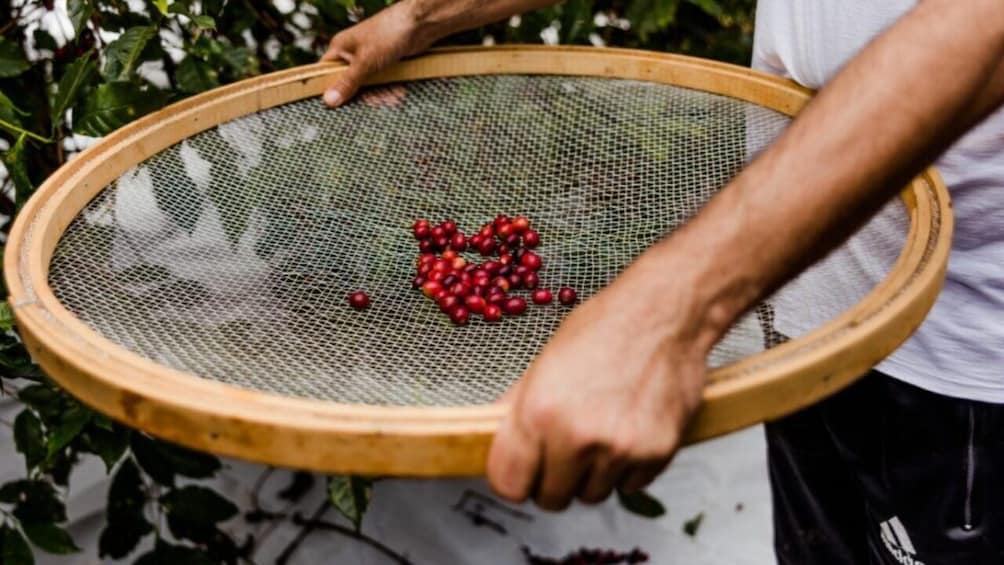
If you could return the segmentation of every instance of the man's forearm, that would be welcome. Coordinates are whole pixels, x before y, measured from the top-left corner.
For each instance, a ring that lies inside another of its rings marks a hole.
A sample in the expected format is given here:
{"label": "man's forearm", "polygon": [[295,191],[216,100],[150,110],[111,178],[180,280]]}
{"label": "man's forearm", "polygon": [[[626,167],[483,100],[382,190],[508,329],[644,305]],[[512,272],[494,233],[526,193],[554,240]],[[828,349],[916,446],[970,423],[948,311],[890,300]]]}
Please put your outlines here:
{"label": "man's forearm", "polygon": [[405,0],[416,26],[416,32],[422,39],[419,43],[430,44],[450,34],[476,28],[508,18],[512,16],[553,4],[557,4],[559,0]]}
{"label": "man's forearm", "polygon": [[864,50],[819,95],[771,148],[727,186],[694,220],[641,257],[622,279],[636,294],[649,297],[641,303],[663,305],[658,315],[648,317],[654,328],[709,349],[741,314],[808,265],[841,243],[913,177],[960,136],[1004,101],[1004,5],[998,0],[984,0],[961,3],[950,0],[927,0]]}

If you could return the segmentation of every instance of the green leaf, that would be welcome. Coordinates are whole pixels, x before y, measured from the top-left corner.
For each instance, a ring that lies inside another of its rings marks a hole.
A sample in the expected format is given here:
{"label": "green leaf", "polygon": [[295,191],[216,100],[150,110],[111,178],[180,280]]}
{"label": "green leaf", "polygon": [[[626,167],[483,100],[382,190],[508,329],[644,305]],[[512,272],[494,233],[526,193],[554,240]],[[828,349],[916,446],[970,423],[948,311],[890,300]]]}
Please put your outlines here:
{"label": "green leaf", "polygon": [[166,486],[173,486],[175,474],[192,478],[208,478],[221,468],[220,460],[214,456],[193,451],[172,444],[151,439],[138,433],[132,433],[131,447],[136,458],[143,470],[159,483]]}
{"label": "green leaf", "polygon": [[634,0],[627,11],[626,17],[631,21],[633,30],[644,40],[652,33],[664,29],[675,21],[680,0]]}
{"label": "green leaf", "polygon": [[191,17],[194,24],[199,28],[205,30],[215,29],[216,25],[215,21],[211,16],[205,15],[193,15]]}
{"label": "green leaf", "polygon": [[97,64],[88,53],[67,66],[58,84],[57,91],[52,103],[52,112],[53,130],[61,122],[66,111],[74,104],[82,86],[92,77],[97,68]]}
{"label": "green leaf", "polygon": [[99,539],[99,555],[119,559],[129,554],[139,543],[142,538],[153,531],[153,527],[146,519],[143,513],[146,501],[139,470],[135,463],[130,459],[126,459],[120,466],[113,479],[108,492],[107,516],[108,522]]}
{"label": "green leaf", "polygon": [[106,466],[106,471],[110,472],[116,463],[120,461],[128,446],[130,432],[125,429],[121,429],[110,431],[92,425],[84,436],[87,449],[101,458]]}
{"label": "green leaf", "polygon": [[153,0],[154,5],[162,15],[167,15],[169,12],[168,0]]}
{"label": "green leaf", "polygon": [[153,26],[136,26],[128,29],[105,49],[106,60],[102,73],[105,78],[110,81],[123,80],[130,78],[141,60],[141,56],[148,42],[157,35],[157,28]]}
{"label": "green leaf", "polygon": [[238,508],[228,500],[209,488],[193,485],[174,489],[162,496],[160,501],[170,514],[176,514],[188,521],[207,524],[215,524],[231,518],[237,514]]}
{"label": "green leaf", "polygon": [[686,1],[698,7],[707,14],[716,18],[720,18],[723,14],[723,10],[722,7],[717,0],[688,0]]}
{"label": "green leaf", "polygon": [[14,318],[13,311],[9,303],[5,301],[0,302],[0,331],[6,331],[11,329],[14,324]]}
{"label": "green leaf", "polygon": [[20,532],[10,526],[4,525],[0,530],[0,562],[4,565],[34,565],[34,560],[33,555],[28,544]]}
{"label": "green leaf", "polygon": [[102,136],[138,118],[163,106],[167,100],[167,93],[151,87],[142,87],[130,82],[111,82],[100,85],[86,97],[79,118],[74,120],[74,132],[95,136]]}
{"label": "green leaf", "polygon": [[46,453],[42,425],[40,421],[30,409],[23,409],[14,421],[14,437],[17,451],[24,454],[27,472],[30,473],[38,464],[44,460]]}
{"label": "green leaf", "polygon": [[38,523],[26,522],[22,524],[22,528],[25,534],[34,545],[48,553],[55,554],[68,554],[80,551],[80,549],[74,542],[71,536],[62,528],[52,523]]}
{"label": "green leaf", "polygon": [[1,119],[19,127],[22,125],[20,118],[29,116],[28,113],[20,109],[0,90],[0,119]]}
{"label": "green leaf", "polygon": [[18,501],[13,512],[14,516],[23,522],[66,522],[65,506],[58,496],[52,484],[44,480],[30,480],[23,483],[17,497]]}
{"label": "green leaf", "polygon": [[292,502],[298,502],[313,486],[315,482],[314,475],[302,471],[298,471],[291,474],[290,482],[287,486],[277,493],[278,498]]}
{"label": "green leaf", "polygon": [[649,518],[656,518],[665,514],[665,509],[662,503],[657,499],[642,491],[637,491],[630,494],[626,494],[618,490],[617,493],[618,500],[623,508],[635,514]]}
{"label": "green leaf", "polygon": [[193,94],[205,91],[213,88],[219,85],[218,74],[209,64],[189,54],[177,67],[175,77],[179,89],[183,92]]}
{"label": "green leaf", "polygon": [[29,488],[31,481],[26,479],[13,481],[3,484],[0,488],[0,503],[14,504],[20,501],[25,491]]}
{"label": "green leaf", "polygon": [[157,442],[139,433],[133,433],[131,437],[130,446],[137,462],[144,472],[159,484],[166,486],[174,486],[175,478],[175,472],[170,461],[160,450]]}
{"label": "green leaf", "polygon": [[23,50],[21,46],[4,38],[0,37],[0,78],[5,78],[17,76],[30,68],[30,64],[25,58]]}
{"label": "green leaf", "polygon": [[687,535],[691,537],[695,536],[704,518],[704,514],[705,513],[701,512],[683,524],[683,532]]}
{"label": "green leaf", "polygon": [[28,173],[25,154],[27,135],[22,133],[11,148],[3,154],[2,160],[13,182],[15,190],[15,204],[17,209],[20,209],[34,191],[35,187]]}
{"label": "green leaf", "polygon": [[18,391],[17,396],[20,401],[31,407],[41,414],[44,421],[48,415],[53,414],[58,415],[62,408],[61,404],[62,398],[61,394],[50,386],[43,384],[37,384],[28,386]]}
{"label": "green leaf", "polygon": [[153,532],[153,526],[144,517],[140,516],[133,520],[126,521],[122,520],[116,521],[109,520],[99,537],[98,549],[99,557],[110,557],[114,559],[120,559],[130,554],[139,544],[143,538]]}
{"label": "green leaf", "polygon": [[123,520],[128,521],[143,517],[143,509],[147,501],[138,467],[131,459],[125,459],[115,474],[109,488],[106,514],[110,520]]}
{"label": "green leaf", "polygon": [[45,30],[37,27],[32,34],[36,49],[42,49],[52,51],[54,51],[59,47],[52,35]]}
{"label": "green leaf", "polygon": [[243,47],[235,47],[223,44],[221,44],[221,49],[219,55],[225,65],[232,69],[234,76],[240,78],[259,73],[258,60],[250,49]]}
{"label": "green leaf", "polygon": [[366,478],[354,476],[335,475],[329,479],[329,497],[334,507],[353,524],[356,531],[360,530],[362,521],[370,501],[372,488],[372,480]]}
{"label": "green leaf", "polygon": [[83,428],[90,420],[93,412],[78,403],[73,403],[61,416],[60,421],[51,429],[46,447],[47,458],[51,459],[79,435]]}
{"label": "green leaf", "polygon": [[190,15],[190,8],[187,1],[179,1],[174,2],[170,4],[167,11],[171,14],[179,14],[187,16]]}
{"label": "green leaf", "polygon": [[90,0],[67,0],[67,6],[71,23],[78,38],[85,27],[93,14],[93,9]]}
{"label": "green leaf", "polygon": [[162,541],[159,541],[153,550],[144,554],[138,558],[134,565],[176,565],[180,564],[191,565],[214,565],[214,563],[206,553],[198,549],[181,546],[172,545]]}

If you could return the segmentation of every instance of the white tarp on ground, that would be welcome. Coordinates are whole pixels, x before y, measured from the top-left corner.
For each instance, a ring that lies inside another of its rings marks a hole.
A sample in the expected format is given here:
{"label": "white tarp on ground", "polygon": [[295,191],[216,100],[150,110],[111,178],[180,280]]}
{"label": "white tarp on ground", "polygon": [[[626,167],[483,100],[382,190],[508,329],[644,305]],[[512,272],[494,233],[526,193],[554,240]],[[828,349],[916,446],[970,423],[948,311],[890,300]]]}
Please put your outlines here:
{"label": "white tarp on ground", "polygon": [[[527,545],[537,554],[558,557],[580,547],[628,550],[637,547],[648,553],[652,564],[721,565],[764,565],[773,564],[770,502],[762,428],[757,427],[682,451],[669,470],[649,490],[667,507],[667,515],[655,520],[635,517],[612,500],[596,507],[576,506],[560,514],[544,513],[527,504],[517,511],[480,498],[490,492],[482,480],[425,481],[387,480],[376,483],[373,504],[362,525],[365,533],[418,565],[462,564],[515,565],[525,563],[520,546]],[[81,465],[71,478],[69,497],[70,532],[85,552],[59,558],[39,556],[41,565],[104,563],[97,556],[97,539],[103,524],[108,483],[102,463],[95,458]],[[333,532],[318,531],[311,533],[287,563],[294,564],[389,564],[394,562],[368,545]],[[302,529],[286,519],[265,535],[272,522],[250,525],[239,516],[226,525],[239,541],[252,532],[260,542],[252,557],[257,565],[272,564]],[[211,485],[246,510],[252,509],[254,484],[266,470],[263,466],[229,460]],[[266,480],[258,500],[262,509],[310,515],[324,498],[323,481],[317,480],[312,490],[291,509],[274,495],[289,482],[289,473],[276,470]],[[10,427],[0,424],[0,483],[23,476],[23,459],[15,452]],[[0,399],[0,420],[12,422],[19,408],[10,398]],[[705,515],[694,538],[683,533],[683,524],[701,512]],[[478,526],[465,511],[479,512],[484,519]],[[346,524],[333,510],[323,520]],[[123,562],[132,562],[139,553],[135,553]]]}

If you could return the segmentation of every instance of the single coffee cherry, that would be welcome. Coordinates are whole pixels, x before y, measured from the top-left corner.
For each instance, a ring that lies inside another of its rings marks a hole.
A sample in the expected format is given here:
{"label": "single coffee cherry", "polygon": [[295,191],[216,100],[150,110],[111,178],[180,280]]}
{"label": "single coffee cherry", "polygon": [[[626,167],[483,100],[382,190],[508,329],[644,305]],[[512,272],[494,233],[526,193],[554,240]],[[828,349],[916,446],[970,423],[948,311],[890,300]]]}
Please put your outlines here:
{"label": "single coffee cherry", "polygon": [[495,251],[496,245],[494,240],[489,238],[481,241],[478,247],[478,251],[482,256],[486,256],[490,255]]}
{"label": "single coffee cherry", "polygon": [[440,256],[443,261],[449,262],[458,257],[457,252],[451,249],[446,249],[448,250],[443,251]]}
{"label": "single coffee cherry", "polygon": [[485,239],[481,236],[476,234],[472,236],[468,239],[469,246],[473,249],[477,249],[481,242]]}
{"label": "single coffee cherry", "polygon": [[433,266],[431,263],[425,263],[420,265],[418,269],[418,274],[421,276],[425,276],[429,274],[432,270]]}
{"label": "single coffee cherry", "polygon": [[472,293],[464,298],[464,304],[472,313],[481,314],[484,310],[487,303],[483,297]]}
{"label": "single coffee cherry", "polygon": [[537,231],[531,230],[527,230],[523,235],[522,239],[525,247],[529,249],[534,249],[539,245],[540,241],[540,237]]}
{"label": "single coffee cherry", "polygon": [[536,289],[532,294],[532,300],[535,304],[542,305],[548,304],[552,302],[553,298],[551,291],[544,289]]}
{"label": "single coffee cherry", "polygon": [[462,272],[467,265],[467,261],[462,257],[457,257],[452,260],[451,264],[451,268],[455,271]]}
{"label": "single coffee cherry", "polygon": [[442,237],[446,237],[448,235],[441,225],[431,228],[430,233],[431,236],[434,240]]}
{"label": "single coffee cherry", "polygon": [[502,318],[502,310],[499,305],[490,304],[485,306],[483,314],[483,317],[486,322],[499,322]]}
{"label": "single coffee cherry", "polygon": [[437,249],[446,249],[449,244],[449,237],[445,235],[438,237],[434,237],[432,240]]}
{"label": "single coffee cherry", "polygon": [[437,303],[445,297],[450,294],[448,290],[444,289],[440,289],[434,294],[432,296],[433,301]]}
{"label": "single coffee cherry", "polygon": [[416,240],[422,241],[429,238],[431,234],[431,231],[428,225],[421,225],[413,227],[413,234]]}
{"label": "single coffee cherry", "polygon": [[494,227],[490,224],[486,224],[479,230],[478,235],[485,239],[492,238],[494,235]]}
{"label": "single coffee cherry", "polygon": [[525,288],[532,290],[536,288],[539,284],[539,277],[536,273],[532,271],[523,276],[523,283]]}
{"label": "single coffee cherry", "polygon": [[475,263],[469,263],[464,269],[464,273],[469,273],[473,276],[477,271],[481,269],[480,265]]}
{"label": "single coffee cherry", "polygon": [[486,298],[486,302],[495,305],[500,306],[504,304],[507,299],[507,297],[505,293],[496,288],[489,290],[488,296]]}
{"label": "single coffee cherry", "polygon": [[413,224],[412,228],[413,230],[417,228],[422,227],[429,228],[430,224],[428,220],[426,219],[417,219]]}
{"label": "single coffee cherry", "polygon": [[521,265],[525,266],[530,269],[534,271],[539,270],[542,266],[542,261],[540,257],[533,252],[527,251],[522,257],[520,261]]}
{"label": "single coffee cherry", "polygon": [[525,217],[521,216],[517,216],[512,220],[511,224],[515,233],[522,233],[528,230],[530,226],[529,220]]}
{"label": "single coffee cherry", "polygon": [[503,265],[497,261],[491,260],[486,262],[481,266],[486,271],[488,275],[496,275],[502,266]]}
{"label": "single coffee cherry", "polygon": [[439,227],[443,229],[446,235],[451,236],[457,233],[457,225],[455,221],[449,219],[442,222]]}
{"label": "single coffee cherry", "polygon": [[445,276],[442,281],[444,288],[448,288],[459,282],[460,278],[456,275],[451,273]]}
{"label": "single coffee cherry", "polygon": [[499,225],[496,229],[496,234],[501,240],[505,240],[514,233],[514,229],[512,224],[506,224]]}
{"label": "single coffee cherry", "polygon": [[520,241],[520,237],[518,234],[512,233],[504,240],[506,245],[511,249],[517,249],[519,245]]}
{"label": "single coffee cherry", "polygon": [[430,280],[426,282],[422,285],[422,291],[425,296],[431,298],[437,293],[443,289],[443,285],[439,282]]}
{"label": "single coffee cherry", "polygon": [[449,287],[450,292],[460,297],[464,297],[471,294],[472,288],[471,286],[467,284],[462,282],[458,282]]}
{"label": "single coffee cherry", "polygon": [[446,277],[447,273],[443,271],[433,270],[426,275],[427,280],[442,283]]}
{"label": "single coffee cherry", "polygon": [[430,240],[426,239],[419,242],[419,250],[424,253],[429,253],[435,251],[435,244]]}
{"label": "single coffee cherry", "polygon": [[370,304],[370,297],[364,292],[359,291],[351,293],[348,297],[348,301],[350,306],[358,310],[362,310],[368,308]]}
{"label": "single coffee cherry", "polygon": [[564,287],[559,290],[558,295],[558,300],[561,304],[566,305],[571,305],[575,303],[577,299],[576,293],[574,289],[568,287]]}
{"label": "single coffee cherry", "polygon": [[449,317],[454,324],[460,326],[465,325],[469,319],[469,310],[462,306],[455,306],[449,313]]}
{"label": "single coffee cherry", "polygon": [[507,278],[510,283],[512,289],[517,289],[521,288],[523,282],[522,277],[515,273],[511,273]]}
{"label": "single coffee cherry", "polygon": [[514,259],[513,259],[512,255],[508,254],[502,254],[499,258],[499,264],[500,262],[503,266],[507,266],[512,263]]}
{"label": "single coffee cherry", "polygon": [[466,250],[467,246],[467,240],[466,236],[462,233],[454,233],[450,240],[450,248],[459,252]]}
{"label": "single coffee cherry", "polygon": [[412,283],[412,287],[415,288],[420,288],[425,284],[426,280],[423,276],[417,276],[413,279]]}
{"label": "single coffee cherry", "polygon": [[448,314],[457,306],[461,304],[461,299],[456,296],[452,294],[447,294],[440,299],[436,301],[439,307],[443,312]]}
{"label": "single coffee cherry", "polygon": [[493,225],[497,228],[503,224],[507,224],[511,221],[508,216],[504,214],[498,214],[493,221]]}
{"label": "single coffee cherry", "polygon": [[526,311],[527,305],[526,300],[521,297],[512,297],[505,301],[503,308],[506,314],[515,316],[523,313]]}
{"label": "single coffee cherry", "polygon": [[486,322],[496,322],[502,319],[502,308],[495,304],[490,304],[485,307],[485,312],[484,314]]}
{"label": "single coffee cherry", "polygon": [[476,284],[472,286],[472,294],[475,295],[484,297],[487,293],[489,288],[487,284],[483,285]]}
{"label": "single coffee cherry", "polygon": [[522,265],[518,265],[520,266],[517,266],[514,272],[518,275],[524,278],[527,274],[532,272],[529,268]]}
{"label": "single coffee cherry", "polygon": [[492,286],[501,289],[503,293],[508,293],[511,287],[511,283],[507,278],[502,276],[499,276],[492,280]]}
{"label": "single coffee cherry", "polygon": [[435,254],[430,252],[431,253],[421,253],[418,259],[418,264],[420,265],[428,263],[433,263],[437,258]]}

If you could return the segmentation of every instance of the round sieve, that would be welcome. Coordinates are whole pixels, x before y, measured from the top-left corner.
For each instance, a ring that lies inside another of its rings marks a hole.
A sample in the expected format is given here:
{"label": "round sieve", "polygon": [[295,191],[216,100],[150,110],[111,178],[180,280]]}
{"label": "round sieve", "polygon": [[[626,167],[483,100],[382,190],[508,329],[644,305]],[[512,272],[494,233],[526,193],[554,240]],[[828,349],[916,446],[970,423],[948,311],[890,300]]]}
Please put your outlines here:
{"label": "round sieve", "polygon": [[[506,47],[445,50],[402,63],[371,81],[377,92],[336,110],[324,109],[317,97],[342,66],[314,65],[254,78],[183,101],[115,132],[59,170],[35,194],[12,229],[4,270],[19,328],[32,353],[51,377],[92,407],[139,429],[195,448],[279,465],[334,472],[435,476],[481,474],[493,430],[506,407],[492,402],[517,379],[569,310],[553,304],[492,325],[479,321],[457,328],[410,284],[418,251],[409,227],[416,218],[453,219],[469,234],[499,213],[528,215],[541,235],[542,285],[574,287],[586,299],[610,281],[643,250],[695,214],[739,169],[779,134],[810,96],[794,84],[724,64],[646,52],[583,48]],[[790,412],[837,390],[899,345],[922,320],[941,286],[952,229],[946,190],[934,171],[928,171],[905,189],[895,206],[906,224],[896,263],[883,266],[880,280],[810,330],[783,337],[774,326],[774,306],[769,299],[735,326],[709,357],[710,377],[689,441],[704,439]],[[370,293],[373,305],[363,312],[349,308],[345,296],[356,289]]]}

